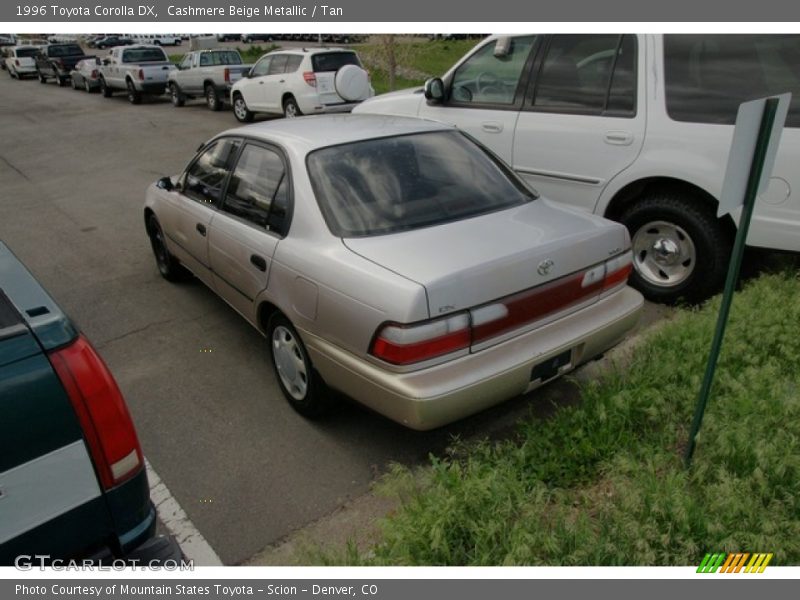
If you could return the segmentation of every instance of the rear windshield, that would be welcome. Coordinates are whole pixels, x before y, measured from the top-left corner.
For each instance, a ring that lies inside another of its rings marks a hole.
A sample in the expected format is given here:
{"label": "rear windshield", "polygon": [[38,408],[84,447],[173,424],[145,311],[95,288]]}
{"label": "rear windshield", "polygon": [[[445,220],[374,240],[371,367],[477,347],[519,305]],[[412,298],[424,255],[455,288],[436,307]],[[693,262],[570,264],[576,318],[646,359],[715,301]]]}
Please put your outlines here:
{"label": "rear windshield", "polygon": [[132,49],[127,49],[123,51],[122,62],[127,63],[166,61],[166,57],[163,51],[158,48],[134,48]]}
{"label": "rear windshield", "polygon": [[666,35],[664,45],[667,112],[672,119],[679,121],[725,124],[734,124],[740,102],[791,91],[792,98],[785,126],[800,127],[800,35],[766,35]]}
{"label": "rear windshield", "polygon": [[68,44],[66,45],[53,45],[48,47],[48,52],[49,56],[54,57],[58,57],[76,55],[82,55],[84,54],[82,50],[78,45],[72,44]]}
{"label": "rear windshield", "polygon": [[36,57],[39,53],[39,49],[35,47],[28,47],[22,48],[16,50],[17,57]]}
{"label": "rear windshield", "polygon": [[234,65],[241,65],[242,61],[238,52],[234,51],[215,51],[201,54],[200,59],[200,66]]}
{"label": "rear windshield", "polygon": [[339,237],[362,237],[416,229],[463,219],[523,204],[535,198],[534,194],[504,165],[464,135],[454,130],[383,138],[324,148],[311,153],[307,160],[309,175],[320,208],[331,231]]}
{"label": "rear windshield", "polygon": [[316,54],[312,56],[312,67],[315,72],[322,72],[337,71],[345,65],[352,65],[361,66],[358,56],[352,52],[332,52],[326,53]]}

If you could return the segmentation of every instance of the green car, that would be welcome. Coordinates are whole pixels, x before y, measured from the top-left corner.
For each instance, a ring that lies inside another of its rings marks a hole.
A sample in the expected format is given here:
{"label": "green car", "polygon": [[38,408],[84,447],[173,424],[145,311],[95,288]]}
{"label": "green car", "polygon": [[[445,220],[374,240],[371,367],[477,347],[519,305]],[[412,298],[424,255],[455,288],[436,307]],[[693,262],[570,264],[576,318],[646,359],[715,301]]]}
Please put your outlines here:
{"label": "green car", "polygon": [[4,243],[0,242],[0,429],[0,565],[30,564],[36,555],[36,564],[77,559],[101,562],[123,560],[150,564],[152,560],[181,559],[180,549],[171,538],[155,537],[156,515],[150,496],[143,454],[127,407],[113,376],[92,346]]}

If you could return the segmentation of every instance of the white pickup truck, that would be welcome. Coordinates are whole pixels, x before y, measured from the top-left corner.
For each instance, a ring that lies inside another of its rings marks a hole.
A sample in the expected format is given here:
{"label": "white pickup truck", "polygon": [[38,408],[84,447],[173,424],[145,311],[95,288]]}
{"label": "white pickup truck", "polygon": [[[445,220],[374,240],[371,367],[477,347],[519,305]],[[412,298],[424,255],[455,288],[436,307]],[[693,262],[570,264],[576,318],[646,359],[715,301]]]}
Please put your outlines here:
{"label": "white pickup truck", "polygon": [[155,45],[135,45],[133,46],[121,46],[112,48],[107,57],[103,59],[100,71],[100,86],[104,97],[111,97],[114,92],[120,90],[126,90],[128,99],[133,104],[140,104],[143,95],[160,95],[165,92],[169,74],[175,67],[170,61],[162,48]]}
{"label": "white pickup truck", "polygon": [[251,65],[243,63],[238,51],[230,49],[209,49],[189,52],[174,71],[169,72],[169,88],[173,105],[177,107],[183,106],[186,100],[200,97],[205,98],[208,108],[215,111],[222,109],[225,101],[229,98],[231,86],[250,70]]}

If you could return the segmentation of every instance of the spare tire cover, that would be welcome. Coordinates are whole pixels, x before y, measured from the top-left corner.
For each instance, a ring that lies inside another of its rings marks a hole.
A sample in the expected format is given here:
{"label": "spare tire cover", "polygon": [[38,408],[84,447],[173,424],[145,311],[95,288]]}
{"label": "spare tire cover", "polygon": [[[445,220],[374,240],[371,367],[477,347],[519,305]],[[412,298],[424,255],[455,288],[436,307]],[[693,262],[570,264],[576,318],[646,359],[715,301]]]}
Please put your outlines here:
{"label": "spare tire cover", "polygon": [[368,75],[366,71],[356,65],[349,64],[340,68],[336,74],[334,82],[337,94],[344,100],[348,102],[352,102],[364,100],[369,96],[370,88]]}

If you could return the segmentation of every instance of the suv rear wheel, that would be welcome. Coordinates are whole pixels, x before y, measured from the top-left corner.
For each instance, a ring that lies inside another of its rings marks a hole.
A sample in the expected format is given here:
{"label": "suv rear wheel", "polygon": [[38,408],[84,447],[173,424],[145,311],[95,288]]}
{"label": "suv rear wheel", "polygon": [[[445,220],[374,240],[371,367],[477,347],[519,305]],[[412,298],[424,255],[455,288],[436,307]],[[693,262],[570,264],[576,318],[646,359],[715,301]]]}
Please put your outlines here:
{"label": "suv rear wheel", "polygon": [[732,241],[722,224],[701,200],[681,190],[664,189],[651,193],[625,211],[620,219],[630,232],[632,243],[634,270],[630,280],[631,285],[640,291],[649,299],[656,302],[673,303],[683,300],[690,302],[700,302],[719,290],[724,280],[731,251]]}
{"label": "suv rear wheel", "polygon": [[283,104],[283,112],[285,118],[293,118],[298,117],[303,115],[302,111],[300,110],[294,97],[290,96],[286,98]]}

